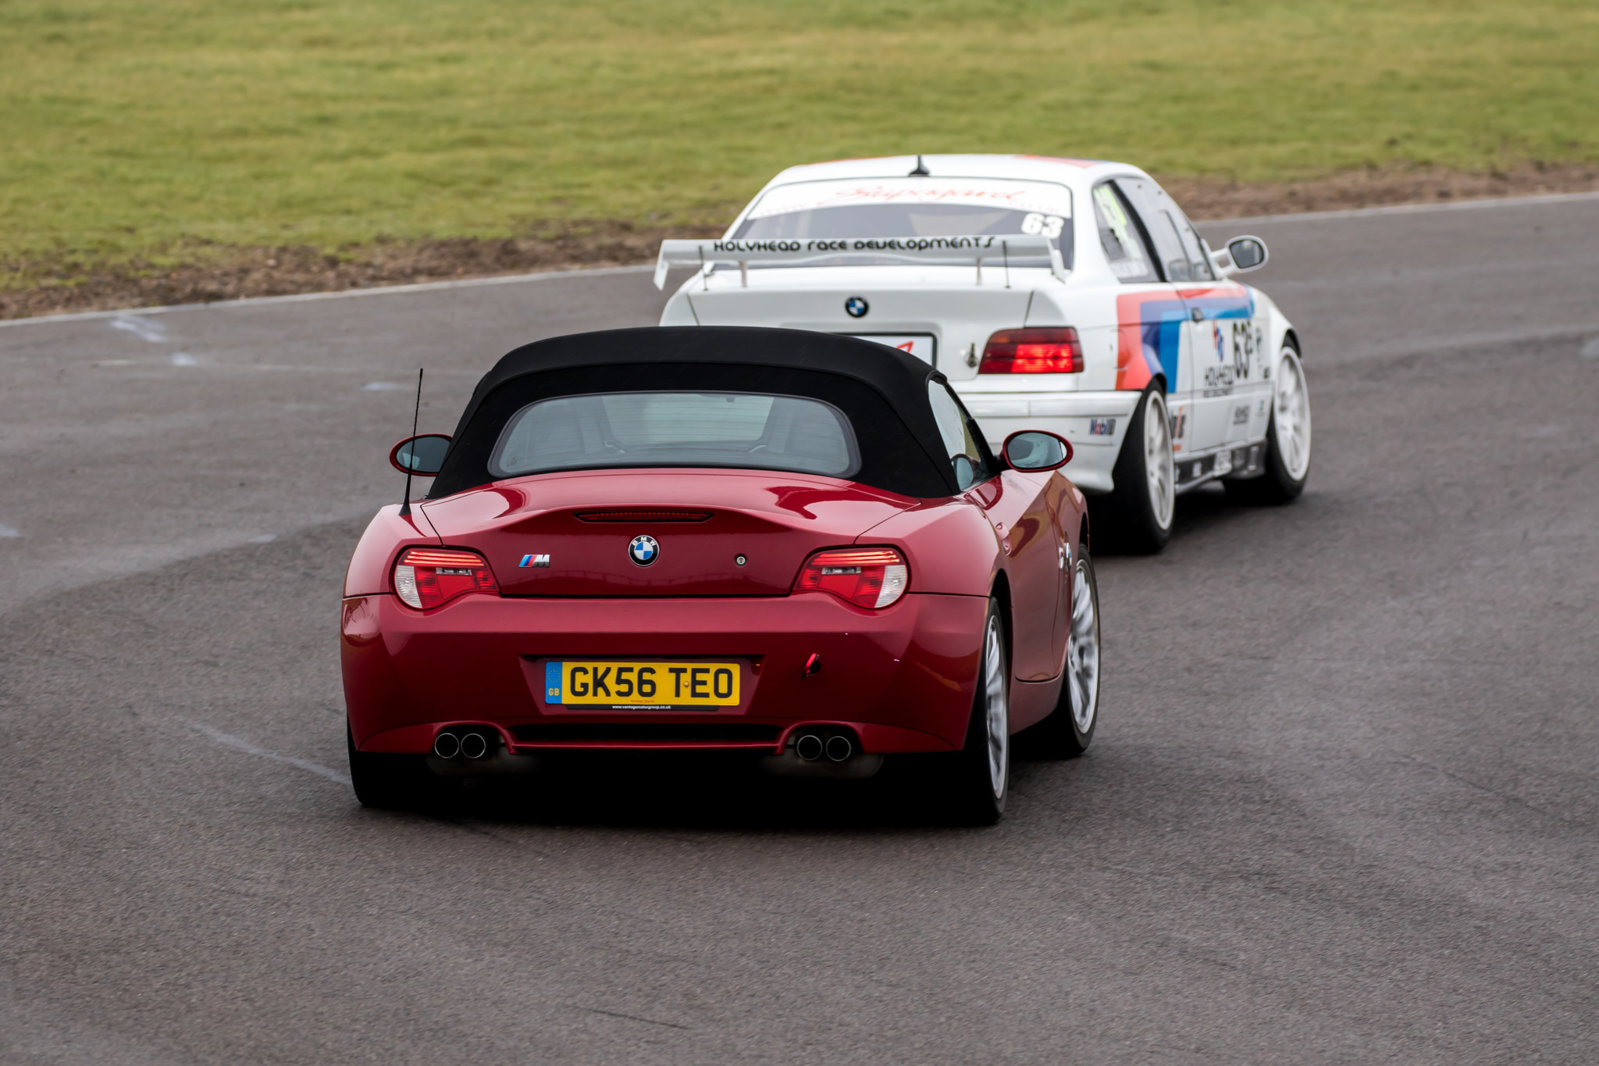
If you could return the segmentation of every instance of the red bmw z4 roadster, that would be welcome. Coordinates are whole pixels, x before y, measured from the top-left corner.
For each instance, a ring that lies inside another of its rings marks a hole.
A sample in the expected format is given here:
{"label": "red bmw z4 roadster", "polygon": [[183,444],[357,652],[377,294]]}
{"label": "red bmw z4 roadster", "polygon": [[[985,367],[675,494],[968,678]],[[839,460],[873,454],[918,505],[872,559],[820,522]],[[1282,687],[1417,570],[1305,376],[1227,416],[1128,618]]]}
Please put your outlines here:
{"label": "red bmw z4 roadster", "polygon": [[773,772],[865,778],[888,757],[941,754],[961,819],[991,824],[1006,808],[1013,735],[1027,728],[1038,750],[1070,758],[1088,747],[1098,719],[1099,621],[1083,496],[1061,472],[1072,446],[1050,432],[1014,432],[996,457],[942,373],[911,355],[867,340],[790,330],[714,327],[633,329],[553,338],[509,352],[478,384],[452,436],[422,433],[397,444],[390,458],[401,470],[435,477],[423,500],[381,509],[353,552],[342,601],[342,654],[351,777],[363,805],[408,806],[431,778],[538,765],[538,756],[577,750],[743,750]]}

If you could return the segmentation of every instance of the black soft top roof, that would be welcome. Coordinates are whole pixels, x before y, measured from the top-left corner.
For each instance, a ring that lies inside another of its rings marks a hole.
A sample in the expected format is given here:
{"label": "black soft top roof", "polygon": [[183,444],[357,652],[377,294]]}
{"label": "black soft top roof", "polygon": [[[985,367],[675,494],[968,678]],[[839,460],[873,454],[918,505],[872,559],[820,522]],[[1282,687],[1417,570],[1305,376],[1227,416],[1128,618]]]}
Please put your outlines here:
{"label": "black soft top roof", "polygon": [[927,382],[944,377],[923,361],[886,345],[823,333],[772,328],[707,326],[637,328],[568,335],[530,343],[508,353],[480,380],[459,421],[449,452],[428,496],[438,498],[491,482],[487,459],[507,420],[530,403],[556,396],[616,391],[725,389],[807,396],[831,402],[848,416],[860,444],[863,463],[856,481],[916,497],[952,495],[959,491],[928,400]]}

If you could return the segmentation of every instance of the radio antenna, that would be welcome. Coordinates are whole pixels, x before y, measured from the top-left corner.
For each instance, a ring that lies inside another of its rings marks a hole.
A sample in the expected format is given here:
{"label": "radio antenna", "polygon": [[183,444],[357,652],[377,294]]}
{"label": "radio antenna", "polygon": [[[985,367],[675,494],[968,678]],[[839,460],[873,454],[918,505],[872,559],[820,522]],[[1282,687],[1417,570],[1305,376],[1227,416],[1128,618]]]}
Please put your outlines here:
{"label": "radio antenna", "polygon": [[[400,516],[407,516],[411,513],[410,502],[412,479],[412,467],[414,463],[414,440],[406,464],[406,480],[404,494],[399,512]],[[418,425],[423,376],[423,368],[419,367],[417,391],[413,419],[413,427],[412,438],[416,436]]]}
{"label": "radio antenna", "polygon": [[930,176],[930,172],[927,168],[923,160],[923,156],[918,153],[916,168],[909,172],[908,176]]}

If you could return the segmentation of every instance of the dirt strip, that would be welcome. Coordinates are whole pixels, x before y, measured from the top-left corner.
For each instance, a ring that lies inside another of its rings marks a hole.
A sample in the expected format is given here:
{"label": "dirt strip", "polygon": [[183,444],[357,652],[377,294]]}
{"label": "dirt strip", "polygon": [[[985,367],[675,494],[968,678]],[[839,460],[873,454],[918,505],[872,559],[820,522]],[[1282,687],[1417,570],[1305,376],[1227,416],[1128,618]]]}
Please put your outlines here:
{"label": "dirt strip", "polygon": [[[164,258],[189,256],[196,264],[165,268],[140,260],[96,267],[37,261],[0,261],[0,273],[50,279],[35,287],[0,292],[0,318],[18,318],[55,313],[192,303],[572,268],[644,263],[652,260],[662,237],[718,237],[722,227],[660,227],[605,220],[583,220],[544,225],[537,234],[494,239],[459,238],[381,241],[332,253],[305,246],[221,246],[200,244],[165,250]],[[1163,185],[1199,220],[1285,213],[1599,190],[1599,163],[1559,164],[1524,163],[1501,171],[1466,173],[1434,168],[1372,168],[1301,182],[1247,183],[1182,177],[1162,178]]]}

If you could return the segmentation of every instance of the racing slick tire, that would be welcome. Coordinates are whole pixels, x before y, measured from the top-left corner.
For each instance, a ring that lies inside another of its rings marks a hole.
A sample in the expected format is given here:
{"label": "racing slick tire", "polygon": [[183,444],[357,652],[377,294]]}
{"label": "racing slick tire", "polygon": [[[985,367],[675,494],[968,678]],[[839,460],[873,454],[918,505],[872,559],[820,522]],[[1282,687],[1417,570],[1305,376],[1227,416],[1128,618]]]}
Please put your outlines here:
{"label": "racing slick tire", "polygon": [[[1146,388],[1133,415],[1112,473],[1113,489],[1105,499],[1106,530],[1117,549],[1135,554],[1152,554],[1161,550],[1170,538],[1175,510],[1175,466],[1171,445],[1170,424],[1161,382],[1157,379]],[[1102,534],[1100,544],[1107,543]]]}
{"label": "racing slick tire", "polygon": [[1100,629],[1096,578],[1092,561],[1085,550],[1080,555],[1074,567],[1066,658],[1061,693],[1055,709],[1044,719],[1016,739],[1025,741],[1029,754],[1056,759],[1075,758],[1083,754],[1091,743],[1098,720],[1100,659]]}
{"label": "racing slick tire", "polygon": [[1230,499],[1249,504],[1285,504],[1301,496],[1308,475],[1311,456],[1311,422],[1310,405],[1301,360],[1297,350],[1291,342],[1284,344],[1279,361],[1272,411],[1267,430],[1263,474],[1248,479],[1223,481]]}
{"label": "racing slick tire", "polygon": [[991,597],[986,617],[973,709],[964,746],[955,758],[950,793],[955,818],[964,825],[994,825],[1004,815],[1010,774],[1011,738],[1009,734],[1009,661],[999,602]]}
{"label": "racing slick tire", "polygon": [[426,804],[431,794],[429,774],[419,757],[413,756],[362,752],[357,750],[347,722],[347,743],[351,781],[358,801],[365,807],[388,810],[417,808]]}

